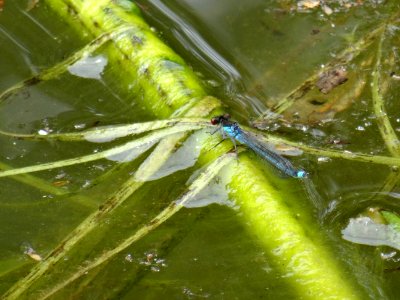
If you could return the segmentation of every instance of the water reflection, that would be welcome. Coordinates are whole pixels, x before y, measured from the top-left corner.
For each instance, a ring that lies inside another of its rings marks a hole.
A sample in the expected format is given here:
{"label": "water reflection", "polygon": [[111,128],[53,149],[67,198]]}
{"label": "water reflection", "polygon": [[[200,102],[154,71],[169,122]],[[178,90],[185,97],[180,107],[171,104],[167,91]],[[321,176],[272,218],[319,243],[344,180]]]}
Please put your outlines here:
{"label": "water reflection", "polygon": [[[356,22],[350,16],[336,13],[345,11],[354,6],[340,8],[335,5],[331,16],[319,16],[299,14],[295,2],[263,1],[258,0],[246,1],[194,1],[189,0],[181,1],[139,0],[143,10],[168,38],[177,42],[177,49],[184,47],[180,54],[189,61],[196,60],[196,70],[200,69],[207,79],[213,79],[222,84],[219,89],[223,89],[223,95],[229,95],[229,103],[233,108],[246,107],[246,113],[240,112],[244,117],[257,116],[285,96],[314,72],[320,68],[321,62],[330,61],[334,55],[335,51],[346,45],[346,40],[336,38],[343,34],[348,34],[354,28],[346,23]],[[318,10],[310,10],[309,13],[318,13]]]}

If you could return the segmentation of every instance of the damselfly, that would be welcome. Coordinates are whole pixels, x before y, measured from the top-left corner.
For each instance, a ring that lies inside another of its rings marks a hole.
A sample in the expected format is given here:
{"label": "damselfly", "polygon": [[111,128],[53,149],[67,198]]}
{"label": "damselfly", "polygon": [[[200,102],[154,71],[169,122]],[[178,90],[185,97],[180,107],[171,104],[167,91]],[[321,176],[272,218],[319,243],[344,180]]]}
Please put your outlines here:
{"label": "damselfly", "polygon": [[285,174],[297,178],[303,178],[307,177],[307,173],[301,169],[296,169],[289,160],[272,150],[264,143],[260,141],[252,134],[241,128],[238,123],[230,121],[230,115],[225,114],[218,116],[214,117],[210,120],[212,125],[219,125],[221,129],[222,134],[224,138],[227,136],[232,140],[234,144],[236,150],[236,145],[235,140],[241,143],[246,145],[254,151],[259,155]]}

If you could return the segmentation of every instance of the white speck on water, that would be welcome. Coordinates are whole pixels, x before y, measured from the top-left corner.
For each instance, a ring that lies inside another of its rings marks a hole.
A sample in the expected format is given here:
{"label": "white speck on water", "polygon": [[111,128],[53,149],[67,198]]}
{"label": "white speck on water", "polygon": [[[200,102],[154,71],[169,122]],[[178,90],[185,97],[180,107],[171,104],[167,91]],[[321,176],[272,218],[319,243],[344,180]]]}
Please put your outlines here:
{"label": "white speck on water", "polygon": [[398,251],[392,251],[388,253],[380,253],[381,258],[385,260],[387,260],[396,256],[397,252]]}
{"label": "white speck on water", "polygon": [[320,163],[324,163],[332,161],[331,160],[331,158],[327,157],[318,157],[317,161]]}
{"label": "white speck on water", "polygon": [[43,129],[40,129],[38,132],[39,135],[48,135],[49,133],[50,132]]}
{"label": "white speck on water", "polygon": [[129,262],[133,262],[133,256],[131,254],[127,254],[125,257],[125,260]]}
{"label": "white speck on water", "polygon": [[75,124],[74,127],[76,129],[84,129],[86,126],[86,124],[82,123],[80,124]]}
{"label": "white speck on water", "polygon": [[364,127],[360,125],[361,126],[357,126],[356,129],[356,130],[361,131],[365,131],[365,128]]}

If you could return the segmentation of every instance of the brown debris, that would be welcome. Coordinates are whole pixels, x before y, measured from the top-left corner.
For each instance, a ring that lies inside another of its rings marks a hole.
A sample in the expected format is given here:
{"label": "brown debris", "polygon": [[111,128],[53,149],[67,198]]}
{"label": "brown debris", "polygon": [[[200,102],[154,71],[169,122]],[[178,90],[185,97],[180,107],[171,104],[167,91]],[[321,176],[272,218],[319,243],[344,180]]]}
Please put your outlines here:
{"label": "brown debris", "polygon": [[333,69],[326,72],[320,75],[320,77],[316,84],[316,85],[321,92],[325,94],[329,93],[331,90],[347,81],[348,80],[347,73],[346,69],[342,67],[334,69]]}

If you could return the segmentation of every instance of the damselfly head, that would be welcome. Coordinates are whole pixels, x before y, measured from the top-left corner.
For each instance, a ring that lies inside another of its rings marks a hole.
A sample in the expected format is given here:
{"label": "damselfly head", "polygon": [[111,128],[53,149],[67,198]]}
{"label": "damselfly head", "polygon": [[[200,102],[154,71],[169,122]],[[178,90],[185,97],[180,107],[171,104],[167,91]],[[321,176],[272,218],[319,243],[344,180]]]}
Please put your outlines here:
{"label": "damselfly head", "polygon": [[211,123],[212,125],[216,125],[220,124],[220,117],[214,117],[212,118],[211,119]]}
{"label": "damselfly head", "polygon": [[211,124],[213,125],[217,125],[229,120],[231,118],[230,114],[226,114],[228,113],[221,115],[220,116],[216,116],[211,119]]}

